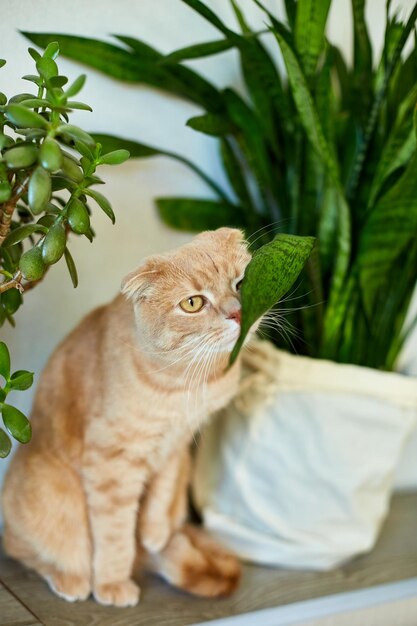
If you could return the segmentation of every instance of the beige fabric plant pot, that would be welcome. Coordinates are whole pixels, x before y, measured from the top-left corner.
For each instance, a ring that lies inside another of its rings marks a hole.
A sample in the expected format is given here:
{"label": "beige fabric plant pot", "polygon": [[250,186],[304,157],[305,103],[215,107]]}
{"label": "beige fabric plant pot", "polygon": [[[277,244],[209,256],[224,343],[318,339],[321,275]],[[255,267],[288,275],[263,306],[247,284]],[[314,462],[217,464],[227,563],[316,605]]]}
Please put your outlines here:
{"label": "beige fabric plant pot", "polygon": [[395,470],[405,443],[417,422],[417,379],[367,368],[291,355],[277,349],[268,341],[256,341],[245,355],[246,374],[242,380],[240,392],[232,404],[215,418],[203,433],[197,453],[193,485],[194,500],[209,530],[243,559],[269,565],[325,570],[372,548],[387,512]]}

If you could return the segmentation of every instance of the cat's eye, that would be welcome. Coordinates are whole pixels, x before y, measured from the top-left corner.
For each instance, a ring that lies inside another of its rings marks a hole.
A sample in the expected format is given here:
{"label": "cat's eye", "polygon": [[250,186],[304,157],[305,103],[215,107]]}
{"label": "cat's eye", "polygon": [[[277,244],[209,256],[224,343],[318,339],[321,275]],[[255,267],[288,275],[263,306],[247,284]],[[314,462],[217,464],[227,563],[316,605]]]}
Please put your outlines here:
{"label": "cat's eye", "polygon": [[236,291],[240,291],[241,285],[242,287],[243,279],[242,279],[237,282],[235,287]]}
{"label": "cat's eye", "polygon": [[199,311],[203,308],[205,301],[203,297],[199,295],[195,295],[197,296],[192,296],[184,299],[180,302],[180,306],[182,310],[188,313],[195,313]]}

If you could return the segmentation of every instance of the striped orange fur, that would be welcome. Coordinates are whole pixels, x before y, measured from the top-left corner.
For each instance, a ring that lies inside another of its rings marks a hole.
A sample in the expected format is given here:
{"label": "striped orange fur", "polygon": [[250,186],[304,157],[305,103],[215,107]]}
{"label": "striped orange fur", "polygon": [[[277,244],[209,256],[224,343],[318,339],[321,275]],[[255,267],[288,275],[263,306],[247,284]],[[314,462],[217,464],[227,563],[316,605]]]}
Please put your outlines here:
{"label": "striped orange fur", "polygon": [[[6,552],[42,574],[56,593],[69,601],[87,598],[92,592],[99,603],[120,606],[135,605],[139,599],[139,587],[131,577],[135,559],[183,589],[205,596],[225,595],[237,586],[240,565],[201,531],[186,524],[186,494],[190,471],[189,442],[211,413],[224,406],[236,392],[240,363],[226,370],[228,355],[238,335],[240,302],[236,286],[250,258],[241,231],[224,228],[200,234],[190,243],[173,252],[148,258],[122,282],[122,293],[110,303],[91,312],[57,348],[41,376],[32,412],[33,441],[19,448],[9,468],[4,487],[3,504],[5,522],[4,541]],[[205,306],[197,313],[187,313],[178,305],[186,297],[203,295]]]}

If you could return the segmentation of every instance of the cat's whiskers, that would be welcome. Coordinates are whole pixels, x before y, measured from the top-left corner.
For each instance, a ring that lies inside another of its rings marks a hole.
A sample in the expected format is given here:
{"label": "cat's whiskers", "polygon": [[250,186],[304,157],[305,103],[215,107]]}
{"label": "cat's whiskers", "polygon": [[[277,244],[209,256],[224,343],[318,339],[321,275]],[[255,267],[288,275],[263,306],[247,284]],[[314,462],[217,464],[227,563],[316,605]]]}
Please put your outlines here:
{"label": "cat's whiskers", "polygon": [[202,396],[203,404],[205,404],[207,399],[207,383],[210,376],[211,367],[218,354],[217,349],[221,344],[222,340],[223,339],[219,338],[213,342],[213,344],[209,347],[211,348],[208,354],[208,358],[202,370]]}
{"label": "cat's whiskers", "polygon": [[196,372],[202,361],[202,357],[207,349],[215,331],[211,331],[213,332],[203,335],[201,343],[198,348],[189,364],[186,369],[183,375],[184,381],[184,387],[187,391],[187,414],[188,411],[190,392],[193,386],[193,381],[195,377]]}
{"label": "cat's whiskers", "polygon": [[273,330],[277,330],[286,340],[295,352],[297,351],[292,340],[291,334],[299,339],[298,332],[290,323],[285,317],[281,316],[277,316],[274,318],[270,318],[262,319],[260,327],[264,326]]}
{"label": "cat's whiskers", "polygon": [[[213,361],[215,365],[219,354],[222,353],[216,349],[221,345],[223,338],[223,332],[217,330],[206,336],[206,342],[202,351],[203,353],[195,364],[192,371],[189,376],[187,394],[187,415],[190,408],[192,414],[198,412],[198,404],[200,401],[204,405],[206,401],[206,383],[212,369]],[[192,401],[194,395],[194,404]]]}
{"label": "cat's whiskers", "polygon": [[194,383],[196,377],[201,368],[204,361],[204,356],[207,351],[213,335],[213,332],[208,335],[205,335],[201,345],[191,361],[185,373],[185,378],[186,400],[185,410],[187,426],[193,435],[195,428],[195,424],[190,423],[190,417],[194,412],[190,411],[191,405],[192,391],[195,391],[195,403],[194,408],[197,409],[197,405],[199,388]]}
{"label": "cat's whiskers", "polygon": [[[207,400],[207,385],[212,369],[215,370],[217,365],[217,360],[221,352],[216,349],[221,345],[222,341],[222,337],[221,337],[215,341],[213,346],[209,353],[209,357],[204,368],[203,373],[203,380],[202,397],[203,405],[205,405]],[[202,422],[199,421],[198,424],[197,429],[194,434],[194,441],[197,446],[198,444],[195,435],[201,433]]]}
{"label": "cat's whiskers", "polygon": [[[265,235],[269,235],[271,233],[278,234],[278,228],[290,220],[286,219],[281,219],[274,222],[272,222],[262,227],[250,235],[246,240],[247,244],[248,244],[249,248],[253,247],[255,243]],[[254,240],[253,238],[258,234],[258,235]]]}

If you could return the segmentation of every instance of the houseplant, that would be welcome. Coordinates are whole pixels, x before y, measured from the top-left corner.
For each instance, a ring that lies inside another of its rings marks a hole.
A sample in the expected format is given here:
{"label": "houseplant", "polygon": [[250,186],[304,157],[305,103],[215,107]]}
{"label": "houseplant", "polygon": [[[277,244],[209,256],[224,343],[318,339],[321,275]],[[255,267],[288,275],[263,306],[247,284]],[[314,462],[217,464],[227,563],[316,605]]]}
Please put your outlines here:
{"label": "houseplant", "polygon": [[[306,0],[286,2],[288,25],[281,24],[272,14],[266,14],[266,26],[277,39],[288,73],[283,80],[262,42],[263,34],[251,32],[236,1],[232,3],[243,33],[229,29],[201,0],[181,0],[214,25],[222,35],[220,39],[178,50],[165,57],[149,45],[130,37],[118,36],[118,45],[91,39],[57,34],[25,33],[34,43],[44,46],[54,38],[60,43],[62,54],[125,81],[153,86],[201,105],[205,113],[187,121],[197,131],[218,137],[224,168],[235,194],[231,197],[187,158],[138,143],[102,135],[96,137],[109,149],[123,144],[136,159],[165,154],[179,159],[203,177],[217,199],[163,198],[155,200],[162,219],[173,227],[196,231],[226,224],[243,226],[249,237],[261,228],[258,243],[269,242],[278,231],[318,237],[317,253],[309,263],[294,311],[291,302],[281,303],[288,321],[298,328],[302,338],[293,338],[294,348],[298,353],[389,370],[393,369],[397,355],[410,328],[402,327],[416,278],[417,185],[413,112],[416,104],[417,50],[415,43],[405,60],[401,55],[417,18],[417,5],[405,23],[390,15],[388,2],[384,46],[380,58],[374,60],[364,18],[365,0],[352,0],[354,24],[354,65],[349,69],[339,49],[324,38],[330,1]],[[249,98],[242,97],[233,89],[218,90],[207,80],[184,65],[183,61],[223,52],[231,48],[238,49]],[[282,346],[282,333],[272,332],[271,340]],[[389,219],[390,229],[383,228]]]}
{"label": "houseplant", "polygon": [[[59,52],[58,44],[51,41],[42,55],[30,47],[29,52],[36,65],[36,73],[23,77],[35,86],[35,93],[21,93],[9,98],[0,92],[0,271],[2,278],[0,285],[0,326],[7,322],[14,326],[14,315],[23,303],[23,295],[42,280],[51,265],[64,258],[74,287],[78,282],[76,266],[67,246],[68,235],[72,233],[93,240],[94,234],[90,222],[90,209],[86,200],[94,200],[114,223],[115,218],[109,201],[92,187],[103,182],[95,173],[99,164],[120,164],[130,156],[124,148],[108,153],[84,130],[69,123],[69,114],[76,109],[91,111],[89,106],[73,99],[83,87],[85,76],[81,75],[68,86],[68,77],[60,75],[55,60]],[[0,409],[5,427],[12,437],[25,444],[31,438],[31,426],[25,415],[5,400],[10,392],[26,390],[33,384],[33,373],[22,370],[11,373],[9,350],[4,342],[0,342],[0,374],[4,381],[0,388]],[[8,456],[12,442],[4,429],[0,428],[0,457]],[[0,68],[6,61],[0,60]]]}
{"label": "houseplant", "polygon": [[[204,113],[187,121],[190,127],[219,138],[221,157],[234,194],[233,198],[185,158],[128,140],[123,144],[136,158],[167,154],[184,162],[202,176],[218,199],[161,198],[156,201],[160,215],[169,225],[194,231],[226,224],[243,226],[255,245],[269,241],[278,231],[318,237],[318,245],[308,263],[296,302],[282,301],[278,312],[302,334],[292,339],[291,349],[314,359],[294,361],[266,345],[250,363],[255,371],[246,386],[250,398],[260,397],[256,407],[249,401],[251,420],[240,419],[245,409],[236,405],[235,416],[221,425],[234,424],[224,438],[214,426],[208,436],[215,445],[204,444],[200,457],[202,468],[196,494],[207,517],[215,508],[217,529],[227,518],[223,505],[232,492],[238,496],[232,524],[238,519],[244,534],[250,522],[257,525],[244,496],[256,490],[248,476],[245,485],[234,480],[233,470],[223,462],[227,457],[237,465],[252,468],[251,478],[263,475],[259,462],[255,473],[248,459],[239,458],[239,442],[262,459],[250,434],[256,423],[258,440],[263,441],[269,425],[279,423],[281,437],[289,426],[309,416],[296,441],[307,441],[285,466],[285,449],[275,455],[274,477],[286,466],[282,482],[262,481],[266,500],[285,487],[285,479],[303,466],[302,478],[310,484],[308,502],[282,525],[285,506],[276,515],[279,527],[297,529],[297,523],[306,522],[308,531],[283,537],[305,556],[308,539],[319,527],[327,530],[313,557],[302,562],[315,567],[328,566],[372,545],[387,508],[392,476],[403,442],[416,418],[415,382],[391,373],[404,340],[414,324],[403,326],[417,276],[417,162],[414,114],[417,97],[417,42],[405,57],[403,51],[417,19],[417,4],[404,24],[388,7],[383,49],[380,58],[374,59],[365,21],[365,0],[353,0],[354,64],[349,68],[339,49],[326,40],[325,31],[330,0],[286,0],[287,24],[282,23],[255,0],[265,13],[266,29],[276,39],[286,70],[283,78],[263,43],[264,33],[252,32],[237,1],[231,1],[241,32],[229,28],[201,0],[181,0],[220,31],[221,38],[163,55],[146,43],[119,35],[117,45],[65,35],[28,34],[31,40],[42,46],[57,37],[65,54],[117,78],[157,87],[201,105]],[[243,97],[230,88],[221,91],[184,64],[187,60],[220,53],[231,48],[237,49],[248,94]],[[344,550],[339,536],[315,514],[322,506],[327,517],[352,532]],[[357,463],[357,451],[365,436],[368,453],[361,449],[364,470],[353,482],[337,480]],[[304,399],[297,411],[295,395],[284,372],[292,371],[292,381],[302,379],[308,369]],[[328,476],[320,474],[320,458],[306,466],[294,461],[305,458],[314,446],[322,450]],[[283,345],[281,318],[276,317],[268,337],[279,347]],[[284,406],[291,406],[291,424],[276,413],[277,407]],[[276,538],[277,527],[261,520],[260,529]],[[97,138],[109,148],[121,139],[101,135]],[[345,404],[354,393],[351,381],[358,382],[355,406]],[[214,464],[223,469],[222,481],[209,473]],[[378,418],[384,406],[388,409],[393,421]],[[293,553],[285,564],[299,564]],[[301,480],[288,496],[300,493]],[[277,432],[269,429],[270,440],[276,442]],[[313,484],[329,488],[317,490],[316,498]],[[349,415],[336,409],[349,406]],[[344,363],[361,366],[357,371]],[[312,385],[322,379],[319,390]],[[379,391],[392,390],[388,397]]]}

